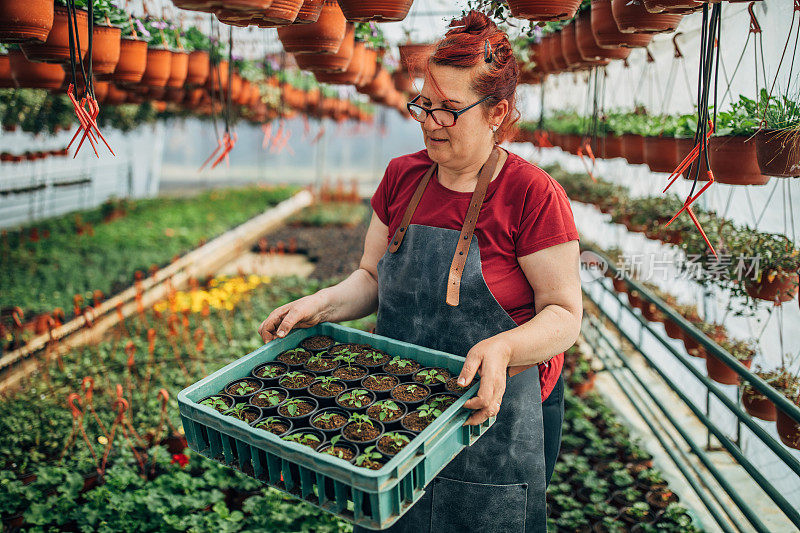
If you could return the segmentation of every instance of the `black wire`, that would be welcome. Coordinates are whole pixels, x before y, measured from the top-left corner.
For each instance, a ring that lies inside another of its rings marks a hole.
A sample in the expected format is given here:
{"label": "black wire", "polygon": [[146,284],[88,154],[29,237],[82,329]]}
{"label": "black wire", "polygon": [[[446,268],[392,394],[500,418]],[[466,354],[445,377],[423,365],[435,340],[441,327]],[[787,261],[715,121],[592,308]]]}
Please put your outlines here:
{"label": "black wire", "polygon": [[229,52],[228,75],[228,80],[225,122],[225,132],[229,133],[230,129],[231,111],[232,101],[231,103],[233,80],[233,56],[232,52],[233,46],[233,26],[229,26]]}
{"label": "black wire", "polygon": [[93,28],[94,24],[93,15],[93,0],[88,0],[88,48],[87,52],[88,62],[88,79],[85,80],[88,94],[94,99],[92,66]]}
{"label": "black wire", "polygon": [[75,65],[75,49],[74,43],[75,43],[73,31],[72,19],[69,6],[70,2],[68,0],[67,5],[68,37],[69,43],[70,65],[72,77],[73,93],[76,100],[78,100],[77,87],[77,77]]}

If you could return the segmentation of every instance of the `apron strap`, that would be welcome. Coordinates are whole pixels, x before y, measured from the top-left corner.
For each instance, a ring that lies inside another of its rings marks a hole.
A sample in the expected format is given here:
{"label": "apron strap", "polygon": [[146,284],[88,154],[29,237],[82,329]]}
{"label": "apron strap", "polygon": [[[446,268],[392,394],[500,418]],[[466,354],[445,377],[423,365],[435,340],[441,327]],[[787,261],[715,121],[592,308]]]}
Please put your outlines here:
{"label": "apron strap", "polygon": [[402,243],[406,230],[426,188],[431,177],[437,168],[437,163],[433,163],[423,176],[408,205],[401,222],[395,234],[391,245],[389,248],[389,253],[395,253],[399,248]]}
{"label": "apron strap", "polygon": [[477,184],[472,196],[465,220],[463,224],[457,247],[450,267],[446,298],[446,303],[451,306],[458,306],[461,278],[466,261],[470,245],[480,210],[499,158],[500,151],[495,147],[487,161],[480,170]]}

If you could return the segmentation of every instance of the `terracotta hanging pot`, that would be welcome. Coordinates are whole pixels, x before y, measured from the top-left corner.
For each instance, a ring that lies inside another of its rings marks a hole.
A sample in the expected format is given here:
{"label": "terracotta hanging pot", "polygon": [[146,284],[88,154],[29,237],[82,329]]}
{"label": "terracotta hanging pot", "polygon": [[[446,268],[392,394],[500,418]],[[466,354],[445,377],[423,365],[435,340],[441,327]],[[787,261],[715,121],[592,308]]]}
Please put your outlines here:
{"label": "terracotta hanging pot", "polygon": [[614,18],[620,31],[624,33],[657,33],[670,32],[675,30],[682,19],[682,15],[665,13],[655,14],[648,12],[644,6],[642,0],[612,0],[612,10]]}
{"label": "terracotta hanging pot", "polygon": [[22,88],[30,88],[59,89],[65,77],[65,73],[61,65],[29,61],[25,56],[23,52],[18,50],[12,50],[9,54],[11,73],[17,87]]}
{"label": "terracotta hanging pot", "polygon": [[112,78],[117,84],[135,84],[140,82],[147,66],[147,42],[129,37],[123,37],[120,42],[120,55],[119,60],[115,68]]}
{"label": "terracotta hanging pot", "polygon": [[767,421],[776,421],[777,415],[776,409],[773,402],[761,394],[755,389],[749,386],[745,386],[742,391],[742,404],[747,413],[754,417]]}
{"label": "terracotta hanging pot", "polygon": [[668,318],[663,321],[663,322],[666,333],[669,337],[678,340],[682,340],[683,330],[675,322]]}
{"label": "terracotta hanging pot", "polygon": [[757,161],[755,141],[745,136],[724,136],[720,137],[711,137],[709,144],[709,157],[715,180],[721,183],[733,185],[764,185],[769,181],[769,177],[762,174]]}
{"label": "terracotta hanging pot", "polygon": [[543,74],[551,73],[551,64],[550,66],[548,51],[543,40],[531,45],[529,49],[531,62],[535,65],[536,71]]}
{"label": "terracotta hanging pot", "polygon": [[765,271],[761,273],[760,281],[755,281],[748,278],[745,283],[745,291],[753,298],[777,303],[786,302],[792,300],[797,296],[800,279],[797,272],[773,271]]}
{"label": "terracotta hanging pot", "polygon": [[547,45],[548,47],[552,70],[556,73],[567,71],[569,67],[563,53],[560,32],[556,32],[547,36]]}
{"label": "terracotta hanging pot", "polygon": [[303,70],[317,71],[337,73],[345,71],[350,64],[353,54],[355,42],[354,43],[355,28],[352,23],[346,23],[345,33],[344,37],[341,41],[338,52],[334,54],[299,54],[295,55],[295,60],[299,68]]}
{"label": "terracotta hanging pot", "polygon": [[611,49],[620,47],[633,48],[644,47],[648,45],[652,39],[652,34],[626,33],[622,33],[619,29],[613,15],[611,0],[592,0],[591,7],[591,24],[592,30],[599,46],[603,48],[609,48]]}
{"label": "terracotta hanging pot", "polygon": [[398,46],[401,63],[405,68],[409,72],[416,78],[423,77],[425,65],[429,58],[435,51],[436,45],[423,43],[407,43]]}
{"label": "terracotta hanging pot", "polygon": [[672,173],[679,164],[678,155],[677,144],[674,137],[644,137],[644,149],[645,161],[652,172]]}
{"label": "terracotta hanging pot", "polygon": [[355,84],[360,80],[366,55],[366,49],[363,42],[354,42],[353,51],[350,63],[343,72],[335,72],[313,71],[316,79],[319,83],[340,84]]}
{"label": "terracotta hanging pot", "polygon": [[9,58],[8,54],[0,54],[0,88],[14,88],[15,86],[11,71],[11,67]]}
{"label": "terracotta hanging pot", "polygon": [[34,41],[45,42],[54,22],[54,0],[0,0],[0,42],[11,43],[22,43]]}
{"label": "terracotta hanging pot", "polygon": [[250,100],[251,95],[252,85],[248,80],[243,79],[241,83],[241,88],[237,96],[233,101],[237,105],[242,106],[248,104]]}
{"label": "terracotta hanging pot", "polygon": [[624,134],[622,137],[622,154],[629,164],[645,164],[644,147],[644,139],[642,136],[634,134]]}
{"label": "terracotta hanging pot", "polygon": [[512,15],[517,18],[540,21],[547,21],[566,20],[572,18],[575,14],[581,2],[580,0],[508,0],[509,7]]}
{"label": "terracotta hanging pot", "polygon": [[295,25],[302,24],[309,24],[317,22],[321,14],[323,6],[323,0],[305,0],[303,3],[293,24]]}
{"label": "terracotta hanging pot", "polygon": [[643,0],[646,10],[651,13],[668,13],[687,14],[702,9],[703,2],[696,0]]}
{"label": "terracotta hanging pot", "polygon": [[401,21],[407,16],[413,0],[338,0],[344,14],[348,21],[353,22],[386,22]]}
{"label": "terracotta hanging pot", "polygon": [[402,69],[397,69],[392,74],[392,79],[396,90],[402,93],[411,93],[415,91],[414,86],[414,81],[408,72]]}
{"label": "terracotta hanging pot", "polygon": [[207,91],[203,88],[196,88],[188,90],[185,94],[184,105],[187,109],[195,109],[200,106],[204,99],[208,99],[209,97]]}
{"label": "terracotta hanging pot", "polygon": [[94,74],[98,79],[105,80],[110,79],[114,72],[120,57],[121,43],[121,29],[113,26],[98,25],[94,25],[92,33],[93,46],[92,47],[92,69]]}
{"label": "terracotta hanging pot", "polygon": [[106,81],[100,81],[95,79],[93,83],[93,87],[96,101],[99,105],[105,103],[109,90],[110,83]]}
{"label": "terracotta hanging pot", "polygon": [[206,88],[214,94],[215,98],[218,97],[217,93],[227,91],[229,75],[229,61],[221,61],[216,65],[211,65],[209,75],[206,82]]}
{"label": "terracotta hanging pot", "polygon": [[226,11],[243,13],[247,13],[254,15],[268,8],[273,4],[273,0],[214,0],[211,2],[211,8],[215,13],[219,11]]}
{"label": "terracotta hanging pot", "polygon": [[241,11],[224,8],[214,9],[214,13],[219,22],[227,25],[244,28],[254,23],[254,19],[257,15],[249,11]]}
{"label": "terracotta hanging pot", "polygon": [[[277,29],[278,35],[285,51],[294,54],[336,54],[342,43],[346,33],[347,22],[336,0],[325,0],[317,22],[309,24],[283,26]],[[346,68],[346,63],[342,69]]]}
{"label": "terracotta hanging pot", "polygon": [[794,449],[800,449],[800,425],[782,411],[779,408],[776,413],[776,428],[781,440],[785,445]]}
{"label": "terracotta hanging pot", "polygon": [[147,48],[147,62],[145,70],[140,83],[145,86],[150,87],[165,87],[170,76],[172,60],[172,52],[164,48]]}
{"label": "terracotta hanging pot", "polygon": [[[44,43],[27,43],[21,44],[21,48],[30,61],[35,61],[53,63],[67,63],[70,59],[68,19],[68,12],[66,7],[56,6],[54,10],[54,23]],[[88,48],[88,12],[77,8],[76,15],[81,57],[84,57]]]}
{"label": "terracotta hanging pot", "polygon": [[144,94],[150,101],[163,101],[166,95],[167,90],[166,86],[150,86],[145,88]]}
{"label": "terracotta hanging pot", "polygon": [[[740,378],[738,374],[714,356],[710,354],[706,354],[706,367],[709,378],[719,383],[729,385],[736,385],[740,383]],[[746,360],[739,362],[745,366],[745,367],[750,368],[753,360]]]}
{"label": "terracotta hanging pot", "polygon": [[262,28],[282,26],[292,24],[296,19],[303,4],[303,0],[274,0],[268,8],[253,18],[252,22]]}
{"label": "terracotta hanging pot", "polygon": [[358,86],[364,85],[370,83],[374,78],[378,70],[377,55],[377,51],[373,49],[367,48],[365,52],[364,66],[361,73],[361,76],[357,83]]}
{"label": "terracotta hanging pot", "polygon": [[197,50],[190,53],[189,56],[187,71],[186,85],[190,87],[195,87],[204,85],[208,79],[210,68],[209,52],[201,50]]}
{"label": "terracotta hanging pot", "polygon": [[191,11],[212,12],[215,5],[215,2],[211,0],[172,0],[173,5],[178,8]]}
{"label": "terracotta hanging pot", "polygon": [[792,130],[761,129],[755,135],[756,150],[758,163],[762,173],[766,175],[780,177],[791,177],[800,176],[800,131]]}
{"label": "terracotta hanging pot", "polygon": [[612,134],[610,134],[605,137],[605,146],[604,155],[605,159],[619,158],[623,157],[622,138],[623,137]]}
{"label": "terracotta hanging pot", "polygon": [[576,37],[578,50],[583,60],[589,62],[602,65],[607,64],[609,60],[620,59],[625,59],[631,54],[631,48],[626,47],[606,48],[600,47],[592,30],[591,19],[591,10],[585,10],[577,18],[575,24]]}
{"label": "terracotta hanging pot", "polygon": [[119,105],[125,103],[127,96],[127,92],[123,90],[118,88],[114,83],[109,83],[108,89],[105,101],[106,105]]}
{"label": "terracotta hanging pot", "polygon": [[559,33],[561,38],[561,47],[563,55],[570,70],[577,70],[589,67],[583,60],[577,47],[577,41],[575,31],[575,25],[571,23],[564,26]]}
{"label": "terracotta hanging pot", "polygon": [[175,88],[179,88],[183,86],[188,75],[189,53],[184,51],[176,51],[172,53],[170,73],[167,83],[167,87]]}
{"label": "terracotta hanging pot", "polygon": [[369,95],[371,97],[378,100],[385,96],[393,87],[390,75],[387,70],[381,67],[371,82],[360,86],[357,89],[360,93]]}

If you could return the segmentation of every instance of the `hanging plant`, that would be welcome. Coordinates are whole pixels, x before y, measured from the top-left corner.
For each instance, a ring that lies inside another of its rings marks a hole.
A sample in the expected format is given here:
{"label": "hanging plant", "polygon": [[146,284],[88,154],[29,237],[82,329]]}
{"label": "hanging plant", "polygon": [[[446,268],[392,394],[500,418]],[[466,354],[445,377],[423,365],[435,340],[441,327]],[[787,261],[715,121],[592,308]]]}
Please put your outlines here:
{"label": "hanging plant", "polygon": [[781,95],[770,97],[766,90],[762,88],[759,96],[758,111],[762,126],[755,138],[759,166],[764,174],[779,177],[787,177],[800,176],[800,103],[800,95],[795,94],[791,96]]}
{"label": "hanging plant", "polygon": [[357,0],[337,0],[345,16],[349,22],[391,22],[404,20],[409,11],[413,0],[384,0],[380,2]]}
{"label": "hanging plant", "polygon": [[[56,0],[54,8],[54,21],[46,40],[42,43],[26,43],[21,45],[22,50],[30,61],[53,63],[66,63],[70,61],[69,18],[69,13],[66,0]],[[87,5],[86,0],[74,0],[75,19],[77,26],[77,37],[80,44],[80,54],[82,58],[88,49],[88,13],[85,9]]]}

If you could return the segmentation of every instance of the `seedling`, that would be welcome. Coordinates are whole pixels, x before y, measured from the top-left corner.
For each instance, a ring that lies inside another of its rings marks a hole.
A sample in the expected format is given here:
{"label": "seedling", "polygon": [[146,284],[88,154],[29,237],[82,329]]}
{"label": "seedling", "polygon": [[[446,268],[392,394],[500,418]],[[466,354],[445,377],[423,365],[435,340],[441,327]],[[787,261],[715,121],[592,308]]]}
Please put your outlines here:
{"label": "seedling", "polygon": [[262,398],[266,399],[270,406],[274,406],[278,405],[281,401],[281,395],[279,391],[273,390],[267,390],[261,392],[257,394],[256,398]]}
{"label": "seedling", "polygon": [[410,384],[406,385],[405,390],[413,394],[417,392],[417,391],[422,389],[417,385],[413,384]]}
{"label": "seedling", "polygon": [[341,413],[334,412],[330,411],[324,413],[314,417],[314,422],[321,421],[326,423],[331,422],[331,419],[335,416],[341,416]]}
{"label": "seedling", "polygon": [[376,450],[375,446],[370,446],[365,449],[364,453],[363,453],[356,458],[355,464],[362,467],[365,461],[378,461],[382,458],[382,454]]}
{"label": "seedling", "polygon": [[384,353],[372,350],[362,353],[363,358],[371,361],[375,363],[379,362],[386,357]]}
{"label": "seedling", "polygon": [[259,421],[256,425],[256,427],[268,427],[276,423],[280,423],[281,421],[280,419],[276,417],[271,416],[261,421]]}
{"label": "seedling", "polygon": [[379,412],[378,416],[379,420],[383,421],[387,418],[391,416],[393,411],[401,411],[401,409],[394,401],[390,400],[383,400],[377,404]]}
{"label": "seedling", "polygon": [[357,433],[361,434],[364,428],[364,424],[374,428],[375,427],[371,419],[366,415],[357,413],[353,413],[350,417],[348,422],[357,427]]}
{"label": "seedling", "polygon": [[297,416],[299,413],[299,406],[304,403],[306,403],[305,401],[299,398],[295,398],[293,399],[289,399],[285,404],[286,412],[291,416]]}
{"label": "seedling", "polygon": [[292,388],[301,388],[305,386],[304,381],[309,379],[309,374],[301,371],[291,371],[286,374],[281,378],[279,382],[282,386]]}
{"label": "seedling", "polygon": [[282,374],[285,370],[281,367],[276,365],[267,365],[258,370],[257,374],[261,377],[266,378],[275,378]]}
{"label": "seedling", "polygon": [[330,455],[341,459],[345,459],[344,455],[344,451],[341,449],[338,450],[334,449],[337,443],[340,439],[342,435],[337,435],[331,439],[330,444],[326,449],[321,452],[321,453]]}
{"label": "seedling", "polygon": [[387,436],[391,443],[398,447],[402,447],[410,443],[411,439],[407,436],[400,433],[393,432],[385,434],[385,438]]}
{"label": "seedling", "polygon": [[645,519],[650,513],[650,509],[649,505],[645,502],[635,502],[631,507],[625,508],[623,512],[629,516],[636,519],[641,520]]}
{"label": "seedling", "polygon": [[249,406],[245,403],[237,403],[225,413],[226,415],[233,416],[237,418],[243,418],[244,414],[244,410]]}
{"label": "seedling", "polygon": [[371,401],[371,397],[368,391],[364,389],[353,389],[342,394],[339,398],[339,403],[358,408],[363,407]]}
{"label": "seedling", "polygon": [[333,360],[347,365],[349,369],[355,361],[356,354],[352,353],[347,350],[343,350],[337,353]]}
{"label": "seedling", "polygon": [[297,348],[286,351],[282,355],[283,358],[294,364],[296,364],[304,362],[305,357],[308,353],[305,349],[301,348]]}
{"label": "seedling", "polygon": [[447,376],[441,371],[437,369],[428,369],[420,371],[415,375],[421,378],[422,382],[426,384],[445,383],[447,380]]}
{"label": "seedling", "polygon": [[228,405],[226,401],[222,397],[218,396],[212,396],[200,402],[201,405],[205,405],[209,406],[218,411],[224,411],[228,409]]}
{"label": "seedling", "polygon": [[281,437],[285,440],[294,442],[308,446],[316,447],[322,442],[316,435],[309,433],[294,433],[294,434]]}
{"label": "seedling", "polygon": [[326,390],[330,390],[331,385],[340,381],[338,378],[331,376],[325,376],[317,379],[316,381],[320,384],[322,388]]}
{"label": "seedling", "polygon": [[431,402],[423,404],[418,408],[420,418],[433,419],[439,417],[442,413],[442,411],[437,404],[439,402]]}
{"label": "seedling", "polygon": [[231,390],[233,394],[240,396],[244,396],[254,392],[259,388],[255,385],[248,382],[241,382],[234,385]]}
{"label": "seedling", "polygon": [[404,369],[409,366],[413,366],[414,361],[396,356],[390,360],[388,364],[393,364],[400,369]]}

